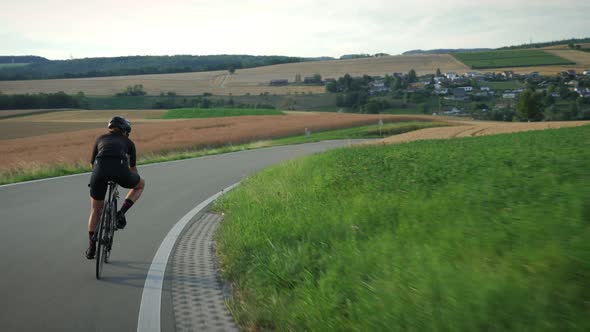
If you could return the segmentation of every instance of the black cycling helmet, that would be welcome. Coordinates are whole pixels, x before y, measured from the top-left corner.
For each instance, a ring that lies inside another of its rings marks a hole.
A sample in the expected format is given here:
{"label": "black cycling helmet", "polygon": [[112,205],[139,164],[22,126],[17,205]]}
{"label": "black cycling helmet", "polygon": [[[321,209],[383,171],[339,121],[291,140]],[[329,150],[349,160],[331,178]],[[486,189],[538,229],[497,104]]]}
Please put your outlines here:
{"label": "black cycling helmet", "polygon": [[122,117],[118,116],[115,116],[109,121],[108,126],[109,129],[117,128],[121,130],[124,134],[128,135],[131,131],[131,126],[130,122],[126,119]]}

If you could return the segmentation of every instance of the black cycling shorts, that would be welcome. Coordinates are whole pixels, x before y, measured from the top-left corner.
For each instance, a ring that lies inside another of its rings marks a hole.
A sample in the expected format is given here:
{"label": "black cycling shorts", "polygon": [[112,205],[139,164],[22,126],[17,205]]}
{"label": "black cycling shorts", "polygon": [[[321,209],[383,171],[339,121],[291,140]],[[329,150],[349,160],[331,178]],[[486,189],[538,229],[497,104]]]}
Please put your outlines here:
{"label": "black cycling shorts", "polygon": [[96,200],[104,200],[106,195],[107,187],[107,183],[110,179],[114,181],[119,185],[128,189],[136,187],[140,180],[140,176],[136,173],[132,172],[129,168],[127,160],[116,158],[97,158],[95,161],[89,185],[90,189],[90,196]]}

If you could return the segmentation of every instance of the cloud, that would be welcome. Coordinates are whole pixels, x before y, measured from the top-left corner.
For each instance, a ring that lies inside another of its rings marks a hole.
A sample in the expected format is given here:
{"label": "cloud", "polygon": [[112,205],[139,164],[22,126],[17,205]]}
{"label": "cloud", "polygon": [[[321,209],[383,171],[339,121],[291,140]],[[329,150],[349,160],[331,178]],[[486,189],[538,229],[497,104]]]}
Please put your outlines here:
{"label": "cloud", "polygon": [[572,37],[590,31],[590,21],[585,17],[590,9],[590,3],[567,0],[558,2],[546,0],[482,0],[478,1],[456,0],[449,1],[431,0],[399,1],[371,0],[366,1],[300,0],[285,1],[257,0],[229,0],[218,2],[200,0],[138,1],[103,0],[99,2],[66,0],[22,0],[8,4],[0,14],[0,31],[10,31],[13,41],[3,42],[3,52],[13,53],[28,49],[30,53],[44,51],[42,55],[68,58],[70,53],[77,57],[154,54],[214,54],[225,53],[294,55],[299,56],[339,55],[347,53],[366,53],[385,52],[394,54],[417,48],[494,47],[526,42],[531,38],[539,42]]}

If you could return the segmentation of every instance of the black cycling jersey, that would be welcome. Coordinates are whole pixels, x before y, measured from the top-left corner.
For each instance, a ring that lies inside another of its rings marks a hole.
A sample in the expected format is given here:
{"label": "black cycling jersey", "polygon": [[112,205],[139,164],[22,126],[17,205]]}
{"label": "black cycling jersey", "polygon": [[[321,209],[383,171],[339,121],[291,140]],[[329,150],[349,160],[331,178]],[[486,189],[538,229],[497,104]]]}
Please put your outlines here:
{"label": "black cycling jersey", "polygon": [[107,188],[107,180],[113,180],[124,188],[134,188],[140,181],[140,176],[135,172],[133,172],[128,168],[136,166],[136,151],[134,143],[125,135],[116,133],[109,133],[99,137],[94,146],[91,161],[93,165],[93,170],[89,184],[91,197],[97,200],[104,200]]}
{"label": "black cycling jersey", "polygon": [[91,161],[93,165],[96,159],[107,158],[114,158],[127,159],[128,157],[130,167],[136,167],[136,151],[134,143],[125,135],[116,133],[109,133],[98,137],[94,146]]}

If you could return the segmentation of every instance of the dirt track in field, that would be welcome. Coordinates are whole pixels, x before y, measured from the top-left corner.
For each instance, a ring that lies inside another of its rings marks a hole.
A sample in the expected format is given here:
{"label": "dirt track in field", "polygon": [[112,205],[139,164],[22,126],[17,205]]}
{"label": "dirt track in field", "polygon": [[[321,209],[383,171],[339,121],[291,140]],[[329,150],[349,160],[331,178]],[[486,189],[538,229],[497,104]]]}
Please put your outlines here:
{"label": "dirt track in field", "polygon": [[[314,113],[305,115],[267,116],[246,116],[221,118],[162,121],[155,123],[142,123],[134,126],[131,137],[136,144],[140,156],[147,153],[244,143],[278,137],[301,134],[308,128],[313,132],[368,124],[377,124],[380,117],[385,122],[412,120],[423,120],[433,118],[426,116],[388,116],[328,113]],[[42,165],[65,164],[81,162],[88,163],[95,139],[107,131],[101,123],[101,128],[50,134],[39,136],[0,140],[0,171],[7,171],[25,168],[33,168]]]}
{"label": "dirt track in field", "polygon": [[590,121],[547,122],[518,123],[483,121],[458,121],[454,120],[450,122],[456,126],[446,127],[429,128],[389,137],[375,142],[372,144],[390,144],[401,143],[420,140],[437,139],[446,139],[462,137],[468,137],[508,133],[535,130],[539,130],[586,125],[590,125]]}

